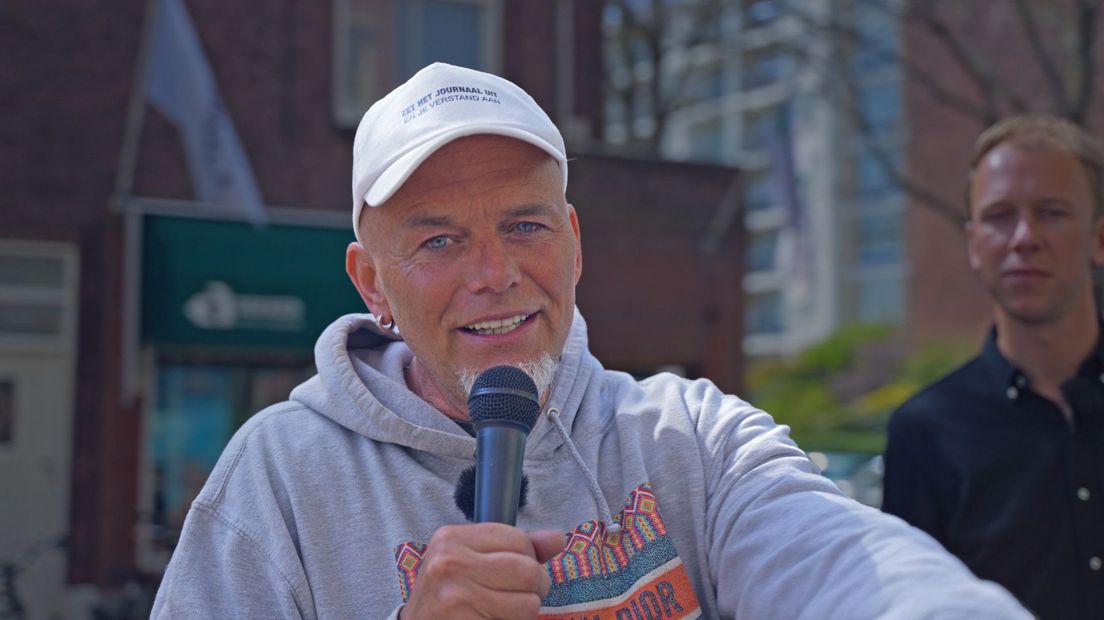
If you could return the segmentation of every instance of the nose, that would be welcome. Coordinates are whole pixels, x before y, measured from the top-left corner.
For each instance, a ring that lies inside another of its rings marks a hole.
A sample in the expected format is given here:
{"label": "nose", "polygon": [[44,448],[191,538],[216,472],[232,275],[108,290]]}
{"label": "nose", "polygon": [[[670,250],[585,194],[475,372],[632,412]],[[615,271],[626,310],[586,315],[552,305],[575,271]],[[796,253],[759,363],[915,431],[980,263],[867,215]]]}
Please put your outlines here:
{"label": "nose", "polygon": [[470,291],[474,293],[501,293],[514,286],[518,281],[520,273],[516,259],[506,245],[505,241],[499,238],[482,241],[477,246],[477,251],[473,253],[473,260],[469,270],[468,285]]}
{"label": "nose", "polygon": [[1035,225],[1030,214],[1022,214],[1016,221],[1010,241],[1011,248],[1017,251],[1029,251],[1038,248],[1039,242]]}

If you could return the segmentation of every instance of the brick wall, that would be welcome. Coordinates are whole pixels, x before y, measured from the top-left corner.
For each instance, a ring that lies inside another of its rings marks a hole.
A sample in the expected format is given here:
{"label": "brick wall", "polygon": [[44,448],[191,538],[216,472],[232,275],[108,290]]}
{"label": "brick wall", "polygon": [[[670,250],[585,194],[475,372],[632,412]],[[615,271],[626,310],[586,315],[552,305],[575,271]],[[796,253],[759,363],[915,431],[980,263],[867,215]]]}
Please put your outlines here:
{"label": "brick wall", "polygon": [[730,228],[718,253],[706,255],[699,246],[736,173],[732,168],[597,156],[582,156],[572,163],[568,197],[578,211],[582,237],[584,269],[578,292],[578,304],[587,319],[592,352],[609,367],[632,371],[650,371],[663,364],[685,365],[690,375],[708,377],[725,390],[738,391],[742,382],[742,227]]}

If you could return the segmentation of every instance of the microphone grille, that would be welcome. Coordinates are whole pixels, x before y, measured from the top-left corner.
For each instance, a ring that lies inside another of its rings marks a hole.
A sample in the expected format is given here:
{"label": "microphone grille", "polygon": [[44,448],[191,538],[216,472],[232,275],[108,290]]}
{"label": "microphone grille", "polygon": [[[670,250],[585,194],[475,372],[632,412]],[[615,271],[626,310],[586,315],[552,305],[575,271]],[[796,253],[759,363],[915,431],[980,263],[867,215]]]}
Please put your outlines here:
{"label": "microphone grille", "polygon": [[526,433],[531,430],[539,414],[540,404],[536,386],[533,380],[528,374],[516,367],[503,365],[490,368],[482,372],[477,378],[472,388],[468,401],[470,417],[473,424],[490,421],[504,421],[522,425]]}

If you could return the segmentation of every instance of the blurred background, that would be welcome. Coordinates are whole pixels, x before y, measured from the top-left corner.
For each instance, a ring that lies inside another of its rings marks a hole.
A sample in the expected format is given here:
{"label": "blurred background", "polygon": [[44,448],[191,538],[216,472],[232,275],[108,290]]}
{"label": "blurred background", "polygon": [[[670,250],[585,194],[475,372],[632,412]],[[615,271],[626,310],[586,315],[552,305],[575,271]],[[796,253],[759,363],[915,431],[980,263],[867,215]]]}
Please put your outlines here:
{"label": "blurred background", "polygon": [[143,616],[176,541],[184,514],[231,434],[244,420],[312,374],[312,344],[322,328],[338,315],[363,309],[342,268],[349,241],[351,147],[356,126],[367,106],[429,62],[444,61],[502,74],[528,91],[562,129],[572,158],[569,198],[579,211],[586,264],[577,302],[588,320],[593,351],[607,366],[643,376],[662,370],[711,380],[774,414],[830,477],[860,502],[879,505],[883,429],[890,412],[916,390],[968,358],[980,345],[991,314],[965,263],[962,197],[971,144],[982,128],[1011,112],[1046,109],[1094,129],[1102,119],[1098,0],[291,0],[10,0],[0,4],[0,188],[0,618],[126,618]]}

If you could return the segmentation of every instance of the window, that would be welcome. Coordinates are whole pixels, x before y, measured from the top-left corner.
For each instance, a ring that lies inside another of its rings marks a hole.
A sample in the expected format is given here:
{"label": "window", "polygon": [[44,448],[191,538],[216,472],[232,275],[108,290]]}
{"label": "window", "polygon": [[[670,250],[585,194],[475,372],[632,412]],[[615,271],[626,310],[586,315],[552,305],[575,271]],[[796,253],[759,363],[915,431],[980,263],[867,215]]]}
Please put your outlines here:
{"label": "window", "polygon": [[394,3],[398,22],[398,51],[400,78],[404,80],[428,64],[438,61],[481,70],[494,70],[494,58],[497,50],[493,44],[498,40],[497,25],[497,2],[490,0],[398,0]]}
{"label": "window", "polygon": [[724,118],[716,116],[702,121],[691,126],[689,133],[691,158],[700,161],[719,161],[723,160],[725,143],[724,138]]}
{"label": "window", "polygon": [[151,405],[146,428],[145,470],[152,475],[145,499],[152,538],[148,543],[159,549],[172,549],[175,545],[188,508],[205,481],[234,431],[253,414],[267,406],[285,399],[290,390],[314,373],[312,368],[291,363],[283,366],[196,363],[166,360],[159,363],[156,372],[156,399]]}
{"label": "window", "polygon": [[708,66],[703,66],[691,69],[691,73],[688,77],[685,89],[685,98],[693,101],[719,99],[725,95],[725,76],[724,67],[718,63]]}
{"label": "window", "polygon": [[875,132],[893,130],[899,122],[901,109],[900,90],[897,82],[887,82],[870,85],[865,85],[859,89],[859,108],[864,119]]}
{"label": "window", "polygon": [[76,264],[75,253],[70,249],[59,249],[47,244],[28,244],[13,242],[0,245],[0,349],[8,342],[33,343],[45,346],[53,346],[68,342],[75,327]]}
{"label": "window", "polygon": [[857,293],[858,319],[863,322],[900,323],[904,313],[904,291],[900,278],[872,278],[859,283]]}
{"label": "window", "polygon": [[745,329],[747,333],[752,335],[763,334],[777,334],[784,331],[784,325],[782,297],[781,291],[771,291],[766,293],[749,295],[747,299],[747,306],[745,310]]}
{"label": "window", "polygon": [[880,209],[867,209],[860,212],[857,217],[856,226],[857,263],[861,266],[873,266],[899,264],[902,259],[902,244],[901,215],[898,209],[885,207]]}
{"label": "window", "polygon": [[746,269],[748,273],[773,271],[775,266],[779,234],[777,230],[772,230],[750,235],[748,245],[746,257]]}
{"label": "window", "polygon": [[12,255],[0,254],[0,283],[7,285],[36,286],[63,286],[65,282],[65,264],[60,260],[53,257]]}
{"label": "window", "polygon": [[366,110],[398,81],[404,81],[426,65],[439,61],[492,72],[497,69],[498,11],[500,0],[394,0],[391,14],[380,10],[380,3],[367,0],[334,0],[333,107],[335,123],[343,127],[355,127]]}
{"label": "window", "polygon": [[746,25],[753,28],[764,25],[779,17],[780,11],[777,0],[744,0],[743,7]]}
{"label": "window", "polygon": [[759,172],[754,175],[749,182],[745,191],[744,199],[745,203],[745,211],[749,212],[765,210],[772,206],[773,193],[771,178],[771,174],[767,172]]}
{"label": "window", "polygon": [[750,112],[744,117],[743,146],[745,150],[764,150],[768,147],[773,137],[778,131],[778,113],[774,107],[769,107]]}
{"label": "window", "polygon": [[63,328],[64,315],[62,306],[54,303],[28,303],[20,301],[11,303],[5,302],[0,302],[0,333],[41,336],[49,336],[59,334]]}
{"label": "window", "polygon": [[766,86],[777,82],[781,80],[787,68],[785,58],[778,48],[768,48],[747,54],[745,58],[741,75],[741,85],[744,90],[749,90]]}
{"label": "window", "polygon": [[607,142],[614,144],[624,144],[628,139],[628,133],[625,107],[621,99],[613,96],[608,96],[603,103],[605,123],[604,132],[604,137]]}
{"label": "window", "polygon": [[[865,201],[886,199],[896,193],[898,189],[893,179],[879,158],[870,152],[863,152],[858,158],[856,165],[856,196],[861,200]],[[900,165],[900,156],[896,154],[890,157],[890,166],[897,169]]]}
{"label": "window", "polygon": [[896,65],[895,55],[898,45],[898,31],[894,15],[887,9],[867,9],[857,11],[855,15],[858,39],[855,46],[851,65],[854,72],[859,75]]}
{"label": "window", "polygon": [[383,35],[386,29],[379,16],[373,14],[364,0],[335,0],[334,4],[333,95],[333,112],[335,123],[341,127],[356,127],[365,111],[383,94],[384,88],[381,69],[385,60]]}

